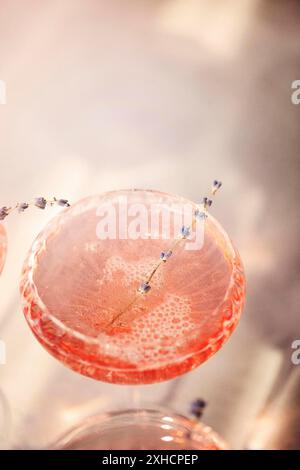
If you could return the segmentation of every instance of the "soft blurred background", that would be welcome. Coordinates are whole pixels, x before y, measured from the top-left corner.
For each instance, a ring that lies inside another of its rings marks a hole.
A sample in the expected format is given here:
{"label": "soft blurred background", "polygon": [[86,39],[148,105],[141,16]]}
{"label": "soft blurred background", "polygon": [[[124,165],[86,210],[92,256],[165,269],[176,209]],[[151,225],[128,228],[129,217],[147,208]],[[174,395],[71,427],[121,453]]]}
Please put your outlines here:
{"label": "soft blurred background", "polygon": [[129,187],[155,188],[199,200],[214,177],[224,181],[224,188],[213,211],[238,246],[245,264],[248,283],[247,305],[239,327],[225,347],[202,367],[173,382],[135,388],[107,385],[82,377],[67,369],[47,354],[33,337],[21,313],[18,289],[19,274],[25,254],[38,231],[54,215],[55,209],[44,212],[36,210],[9,217],[5,223],[9,239],[8,255],[0,286],[0,339],[6,343],[7,363],[0,366],[0,447],[43,448],[71,426],[98,411],[153,402],[170,405],[179,412],[187,413],[191,399],[201,397],[209,402],[203,418],[235,448],[300,448],[300,367],[291,363],[291,342],[300,338],[300,260],[299,255],[300,107],[291,102],[291,83],[300,78],[300,3],[291,0],[64,0],[2,0],[0,7],[0,79],[7,83],[7,105],[0,105],[0,170],[1,206],[39,196],[60,196],[75,201],[89,194]]}

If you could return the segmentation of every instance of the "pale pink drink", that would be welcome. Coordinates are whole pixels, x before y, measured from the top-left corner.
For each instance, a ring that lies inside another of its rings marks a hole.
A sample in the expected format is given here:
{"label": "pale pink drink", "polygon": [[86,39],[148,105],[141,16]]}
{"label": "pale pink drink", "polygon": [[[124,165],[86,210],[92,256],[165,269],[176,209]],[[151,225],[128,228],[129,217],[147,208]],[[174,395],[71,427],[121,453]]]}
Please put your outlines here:
{"label": "pale pink drink", "polygon": [[[135,190],[113,192],[84,199],[62,213],[49,223],[33,244],[24,266],[21,285],[25,316],[36,337],[49,352],[72,369],[95,379],[116,383],[129,384],[151,383],[170,379],[196,367],[217,351],[231,334],[239,320],[245,297],[245,281],[240,258],[225,232],[213,217],[209,216],[205,223],[205,240],[202,249],[189,251],[185,249],[185,242],[180,243],[166,264],[162,265],[152,280],[152,290],[146,295],[142,295],[131,305],[139,286],[158,259],[161,251],[169,249],[172,239],[152,239],[141,226],[143,239],[100,239],[97,230],[99,222],[99,207],[109,204],[115,207],[119,225],[119,197],[126,198],[128,204],[142,204],[149,209],[152,203],[168,205],[183,203],[195,204],[182,198],[159,192]],[[178,236],[173,231],[171,238]]]}

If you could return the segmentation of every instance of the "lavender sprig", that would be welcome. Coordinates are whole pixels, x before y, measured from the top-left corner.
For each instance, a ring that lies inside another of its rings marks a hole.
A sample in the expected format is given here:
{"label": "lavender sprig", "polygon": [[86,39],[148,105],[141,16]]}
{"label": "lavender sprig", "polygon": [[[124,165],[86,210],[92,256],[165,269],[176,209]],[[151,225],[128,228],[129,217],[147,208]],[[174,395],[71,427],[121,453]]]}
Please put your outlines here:
{"label": "lavender sprig", "polygon": [[[192,229],[198,221],[205,220],[207,217],[207,209],[211,206],[213,201],[207,197],[204,197],[202,203],[202,209],[198,208],[195,210],[193,222],[192,227],[186,226],[182,226],[179,237],[174,243],[172,247],[168,251],[160,253],[160,259],[153,269],[148,277],[141,285],[147,286],[146,291],[141,291],[140,286],[138,289],[138,293],[146,294],[150,291],[151,287],[150,283],[153,277],[161,265],[167,262],[173,253],[174,248],[182,241],[187,239],[191,234]],[[216,192],[222,187],[222,181],[214,180],[211,191],[211,195],[215,196]]]}
{"label": "lavender sprig", "polygon": [[33,206],[43,210],[48,206],[52,206],[56,204],[61,207],[69,207],[70,205],[67,199],[59,199],[53,198],[48,200],[43,197],[36,197],[32,203],[22,202],[18,203],[14,206],[8,207],[6,206],[0,207],[0,220],[4,220],[9,214],[15,210],[19,212],[19,213],[24,212],[30,207]]}
{"label": "lavender sprig", "polygon": [[[144,296],[148,294],[151,290],[151,283],[152,279],[161,266],[167,262],[173,253],[174,250],[178,244],[187,239],[190,235],[192,230],[197,222],[205,221],[208,215],[207,211],[212,205],[213,201],[207,197],[204,197],[202,201],[201,207],[198,207],[195,211],[193,220],[192,227],[186,226],[182,226],[180,232],[178,239],[174,242],[172,247],[165,252],[161,252],[159,260],[154,267],[146,279],[138,286],[135,297],[127,304],[125,308],[118,313],[113,319],[109,325],[112,325],[130,308],[134,305],[141,295]],[[222,181],[214,180],[212,185],[211,192],[211,196],[214,197],[216,193],[222,186]]]}

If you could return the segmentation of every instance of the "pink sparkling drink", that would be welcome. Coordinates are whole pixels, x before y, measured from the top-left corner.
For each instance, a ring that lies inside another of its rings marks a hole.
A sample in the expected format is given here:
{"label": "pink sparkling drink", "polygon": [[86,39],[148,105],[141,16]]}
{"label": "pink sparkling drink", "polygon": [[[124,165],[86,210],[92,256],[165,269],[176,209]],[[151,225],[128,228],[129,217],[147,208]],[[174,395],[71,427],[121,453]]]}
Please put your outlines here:
{"label": "pink sparkling drink", "polygon": [[[120,197],[130,206],[137,204],[147,209],[156,204],[171,208],[179,204],[196,205],[182,198],[159,192],[140,190],[129,190],[112,192],[82,200],[53,219],[39,235],[31,248],[22,273],[21,288],[25,316],[35,336],[50,353],[70,368],[92,378],[109,382],[127,384],[151,383],[170,379],[195,368],[216,352],[232,333],[240,317],[245,297],[245,280],[240,258],[225,232],[210,214],[205,222],[204,244],[200,250],[185,250],[185,243],[180,243],[171,257],[156,273],[151,282],[151,291],[146,295],[141,295],[132,303],[139,286],[158,259],[161,252],[168,249],[173,240],[149,236],[149,212],[145,212],[144,219],[139,225],[140,238],[120,238]],[[114,208],[117,215],[116,236],[111,239],[98,237],[99,216],[107,206]],[[177,235],[172,231],[171,238]]]}

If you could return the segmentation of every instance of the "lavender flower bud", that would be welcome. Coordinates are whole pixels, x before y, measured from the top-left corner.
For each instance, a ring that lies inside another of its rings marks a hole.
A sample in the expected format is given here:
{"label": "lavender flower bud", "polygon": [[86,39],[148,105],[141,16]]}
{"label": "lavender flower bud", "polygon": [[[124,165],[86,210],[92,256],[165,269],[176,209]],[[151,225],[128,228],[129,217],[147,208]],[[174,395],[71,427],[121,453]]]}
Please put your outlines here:
{"label": "lavender flower bud", "polygon": [[202,417],[203,411],[207,404],[206,403],[203,399],[195,399],[191,404],[190,411],[192,415],[198,419]]}
{"label": "lavender flower bud", "polygon": [[172,253],[172,252],[173,251],[169,250],[166,252],[161,252],[160,257],[160,259],[164,262],[165,262],[171,257]]}
{"label": "lavender flower bud", "polygon": [[39,197],[35,199],[35,206],[41,209],[45,209],[46,205],[47,205],[47,201],[46,199],[42,197]]}
{"label": "lavender flower bud", "polygon": [[9,210],[6,206],[2,206],[4,207],[0,208],[0,220],[4,220],[9,214]]}
{"label": "lavender flower bud", "polygon": [[143,283],[139,286],[138,291],[139,293],[143,295],[148,293],[150,291],[151,287],[148,283]]}
{"label": "lavender flower bud", "polygon": [[24,212],[29,206],[29,204],[27,203],[21,203],[19,204],[18,205],[18,212]]}
{"label": "lavender flower bud", "polygon": [[206,213],[205,212],[198,209],[196,209],[194,214],[195,218],[199,221],[204,220],[208,217]]}
{"label": "lavender flower bud", "polygon": [[68,201],[69,200],[63,199],[58,199],[60,200],[56,200],[57,205],[64,207],[70,207],[70,205]]}
{"label": "lavender flower bud", "polygon": [[182,226],[181,231],[181,235],[183,239],[184,237],[184,239],[188,237],[189,236],[191,232],[190,227],[186,226]]}
{"label": "lavender flower bud", "polygon": [[212,203],[212,200],[207,197],[204,197],[203,200],[203,204],[205,208],[207,208],[211,207]]}
{"label": "lavender flower bud", "polygon": [[212,190],[212,191],[213,196],[222,185],[222,182],[217,180],[215,180],[213,181]]}

